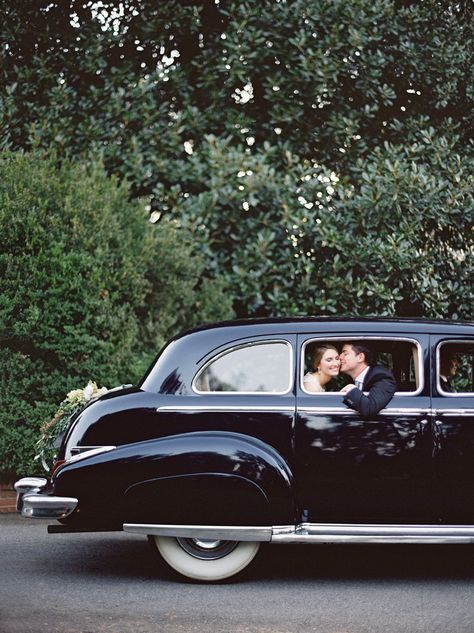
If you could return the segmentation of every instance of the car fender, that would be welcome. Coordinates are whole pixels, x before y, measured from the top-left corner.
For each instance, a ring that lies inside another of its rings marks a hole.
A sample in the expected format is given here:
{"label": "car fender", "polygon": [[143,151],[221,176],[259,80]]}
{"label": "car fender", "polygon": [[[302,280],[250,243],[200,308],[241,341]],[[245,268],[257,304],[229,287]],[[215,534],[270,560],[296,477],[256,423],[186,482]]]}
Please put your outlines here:
{"label": "car fender", "polygon": [[83,511],[100,512],[102,508],[111,515],[120,514],[124,521],[175,523],[201,523],[209,525],[286,524],[294,521],[295,509],[295,493],[294,478],[289,466],[274,448],[258,439],[232,432],[208,431],[169,436],[128,445],[63,466],[57,473],[54,483],[56,493],[77,496]]}

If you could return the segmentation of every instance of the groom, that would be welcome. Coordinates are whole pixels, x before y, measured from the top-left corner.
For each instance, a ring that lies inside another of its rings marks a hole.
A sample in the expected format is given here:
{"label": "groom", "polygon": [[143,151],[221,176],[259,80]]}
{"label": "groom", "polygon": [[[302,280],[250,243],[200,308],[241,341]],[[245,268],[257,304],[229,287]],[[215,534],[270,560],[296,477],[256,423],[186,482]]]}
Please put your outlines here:
{"label": "groom", "polygon": [[[395,380],[390,370],[380,365],[375,365],[371,350],[361,342],[345,343],[339,356],[341,364],[340,371],[348,375],[354,380],[354,384],[347,385],[341,390],[345,395],[342,403],[359,412],[362,417],[369,417],[374,416],[390,402],[397,388]],[[368,392],[366,396],[363,392]]]}

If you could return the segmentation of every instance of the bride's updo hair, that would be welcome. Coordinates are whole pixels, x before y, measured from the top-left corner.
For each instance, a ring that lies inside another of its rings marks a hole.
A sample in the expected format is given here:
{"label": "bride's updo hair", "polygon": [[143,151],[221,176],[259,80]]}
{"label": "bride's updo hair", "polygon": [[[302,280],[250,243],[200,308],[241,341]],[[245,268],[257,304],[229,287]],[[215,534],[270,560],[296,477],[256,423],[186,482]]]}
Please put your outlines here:
{"label": "bride's updo hair", "polygon": [[338,356],[339,353],[338,349],[332,344],[323,344],[319,345],[312,350],[310,358],[311,360],[311,367],[313,371],[316,371],[321,361],[324,354],[327,350],[334,350]]}

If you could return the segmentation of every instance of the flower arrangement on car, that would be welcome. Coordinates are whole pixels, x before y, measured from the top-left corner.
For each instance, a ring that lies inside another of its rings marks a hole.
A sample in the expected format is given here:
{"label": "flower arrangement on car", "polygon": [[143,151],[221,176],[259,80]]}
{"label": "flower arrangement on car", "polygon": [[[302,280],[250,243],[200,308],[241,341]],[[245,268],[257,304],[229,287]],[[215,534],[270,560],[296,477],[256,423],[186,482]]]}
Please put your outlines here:
{"label": "flower arrangement on car", "polygon": [[40,427],[40,438],[36,444],[38,452],[34,460],[40,460],[45,470],[50,471],[54,455],[60,443],[62,435],[67,428],[72,417],[86,406],[90,402],[98,398],[109,391],[106,387],[99,388],[95,381],[89,381],[83,389],[76,389],[69,392],[66,397],[60,404],[54,416]]}

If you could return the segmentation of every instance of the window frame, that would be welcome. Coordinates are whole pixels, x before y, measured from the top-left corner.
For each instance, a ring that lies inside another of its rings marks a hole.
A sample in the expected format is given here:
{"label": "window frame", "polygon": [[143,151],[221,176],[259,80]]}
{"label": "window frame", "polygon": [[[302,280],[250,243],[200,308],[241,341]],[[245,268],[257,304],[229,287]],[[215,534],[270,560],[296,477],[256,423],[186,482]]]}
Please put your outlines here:
{"label": "window frame", "polygon": [[440,381],[440,351],[443,345],[450,344],[466,344],[474,347],[474,341],[467,339],[445,339],[437,342],[436,347],[435,379],[436,387],[438,394],[443,397],[474,397],[474,391],[452,392],[447,392],[443,390]]}
{"label": "window frame", "polygon": [[333,396],[337,394],[341,395],[341,391],[333,391],[313,392],[309,391],[304,388],[305,358],[306,345],[319,341],[331,343],[331,342],[372,341],[387,341],[396,342],[398,341],[411,343],[415,346],[417,354],[417,367],[415,366],[415,374],[418,374],[419,382],[417,389],[414,391],[396,391],[394,396],[407,396],[411,397],[421,394],[424,388],[424,375],[422,345],[417,339],[409,337],[395,336],[380,336],[376,335],[358,336],[351,335],[345,336],[324,336],[318,335],[304,341],[301,348],[301,356],[299,385],[301,390],[305,395],[318,396]]}
{"label": "window frame", "polygon": [[[292,391],[294,380],[294,352],[292,344],[287,339],[262,339],[260,340],[237,344],[223,350],[207,361],[196,373],[192,381],[191,386],[193,392],[198,395],[215,396],[246,395],[250,396],[287,395]],[[289,364],[289,381],[288,388],[284,391],[203,391],[198,389],[196,384],[200,377],[212,363],[229,354],[240,349],[271,344],[284,344],[289,350],[289,354],[288,358]]]}

